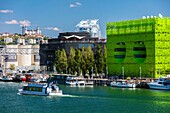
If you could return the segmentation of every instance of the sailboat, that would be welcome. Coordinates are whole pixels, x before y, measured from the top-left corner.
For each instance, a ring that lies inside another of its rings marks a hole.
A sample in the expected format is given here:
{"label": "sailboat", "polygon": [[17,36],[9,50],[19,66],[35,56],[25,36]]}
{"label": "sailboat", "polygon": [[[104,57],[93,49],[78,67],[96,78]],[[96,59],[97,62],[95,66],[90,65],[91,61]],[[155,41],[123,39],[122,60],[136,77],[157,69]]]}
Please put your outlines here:
{"label": "sailboat", "polygon": [[127,88],[135,88],[136,86],[137,85],[133,82],[130,82],[126,80],[124,80],[124,67],[122,67],[122,71],[123,79],[117,80],[110,83],[110,86],[113,87]]}

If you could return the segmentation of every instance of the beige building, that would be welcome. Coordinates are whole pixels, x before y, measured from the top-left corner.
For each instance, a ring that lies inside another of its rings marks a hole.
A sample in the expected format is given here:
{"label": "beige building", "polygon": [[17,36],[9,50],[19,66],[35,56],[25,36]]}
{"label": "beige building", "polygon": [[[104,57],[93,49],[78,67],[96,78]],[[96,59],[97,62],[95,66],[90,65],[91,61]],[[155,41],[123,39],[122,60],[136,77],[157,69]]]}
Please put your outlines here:
{"label": "beige building", "polygon": [[15,69],[18,70],[26,70],[24,71],[30,70],[34,70],[39,69],[40,60],[39,51],[39,45],[0,45],[0,59],[1,57],[0,63],[0,67],[6,70],[9,70],[10,65],[13,64],[15,65]]}

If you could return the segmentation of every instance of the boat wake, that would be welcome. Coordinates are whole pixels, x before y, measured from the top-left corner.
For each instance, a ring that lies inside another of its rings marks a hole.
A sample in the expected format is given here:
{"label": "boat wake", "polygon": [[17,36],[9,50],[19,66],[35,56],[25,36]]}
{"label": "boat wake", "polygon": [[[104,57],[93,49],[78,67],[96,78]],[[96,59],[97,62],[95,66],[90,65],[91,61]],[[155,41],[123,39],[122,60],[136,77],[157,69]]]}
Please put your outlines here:
{"label": "boat wake", "polygon": [[80,96],[74,95],[64,94],[59,97],[69,97],[73,98],[78,97],[82,97]]}
{"label": "boat wake", "polygon": [[90,96],[84,95],[82,96],[78,95],[74,95],[64,94],[60,96],[62,97],[75,98],[99,98],[95,96]]}
{"label": "boat wake", "polygon": [[17,93],[18,95],[22,95],[23,94]]}
{"label": "boat wake", "polygon": [[[61,97],[72,97],[73,98],[80,97],[82,96],[72,95],[67,94],[64,94],[60,95],[51,95],[47,97],[56,97],[54,96]],[[17,93],[18,95],[22,95],[23,94]]]}

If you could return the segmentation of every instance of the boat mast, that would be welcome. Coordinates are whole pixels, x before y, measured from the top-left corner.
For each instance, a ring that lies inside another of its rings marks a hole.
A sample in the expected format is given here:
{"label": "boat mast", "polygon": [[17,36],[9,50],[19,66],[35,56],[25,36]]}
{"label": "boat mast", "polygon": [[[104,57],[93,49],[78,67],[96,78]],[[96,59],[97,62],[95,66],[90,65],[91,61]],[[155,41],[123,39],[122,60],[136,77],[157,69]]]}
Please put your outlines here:
{"label": "boat mast", "polygon": [[140,67],[140,80],[141,78],[142,70],[141,69],[141,65]]}
{"label": "boat mast", "polygon": [[124,65],[122,68],[122,72],[123,78],[124,80]]}

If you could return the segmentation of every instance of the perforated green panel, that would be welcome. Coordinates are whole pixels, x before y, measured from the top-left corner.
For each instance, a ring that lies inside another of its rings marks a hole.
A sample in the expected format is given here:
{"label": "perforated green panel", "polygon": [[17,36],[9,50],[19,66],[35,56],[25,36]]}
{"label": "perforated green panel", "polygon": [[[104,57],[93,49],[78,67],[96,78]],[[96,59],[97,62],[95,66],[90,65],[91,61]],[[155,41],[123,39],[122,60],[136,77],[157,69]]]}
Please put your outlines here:
{"label": "perforated green panel", "polygon": [[[170,71],[170,19],[168,18],[148,18],[146,19],[142,19],[125,21],[117,22],[111,22],[107,23],[107,62],[109,75],[122,75],[122,67],[124,67],[124,72],[125,76],[142,77],[156,77],[156,78],[161,75],[165,75],[169,73]],[[124,43],[124,45],[122,46],[117,44]]]}

